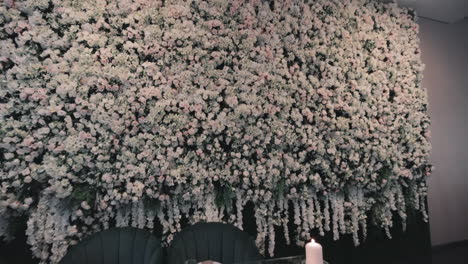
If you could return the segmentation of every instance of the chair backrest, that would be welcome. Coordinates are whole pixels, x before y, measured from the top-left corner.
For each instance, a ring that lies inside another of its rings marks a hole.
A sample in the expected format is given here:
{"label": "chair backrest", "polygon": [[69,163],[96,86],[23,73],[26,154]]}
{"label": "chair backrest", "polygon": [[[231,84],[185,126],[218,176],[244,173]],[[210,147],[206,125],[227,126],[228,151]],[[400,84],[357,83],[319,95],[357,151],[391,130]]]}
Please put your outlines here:
{"label": "chair backrest", "polygon": [[163,251],[160,239],[154,236],[148,231],[130,227],[123,228],[115,228],[102,231],[94,234],[85,239],[75,246],[71,247],[68,251],[65,257],[61,260],[60,264],[159,264],[163,263]]}
{"label": "chair backrest", "polygon": [[186,260],[193,259],[199,262],[207,260],[211,260],[225,264],[231,264],[239,262],[257,260],[262,259],[253,240],[249,235],[232,225],[220,223],[199,223],[184,229],[174,237],[168,250],[168,263],[173,264],[184,264]]}

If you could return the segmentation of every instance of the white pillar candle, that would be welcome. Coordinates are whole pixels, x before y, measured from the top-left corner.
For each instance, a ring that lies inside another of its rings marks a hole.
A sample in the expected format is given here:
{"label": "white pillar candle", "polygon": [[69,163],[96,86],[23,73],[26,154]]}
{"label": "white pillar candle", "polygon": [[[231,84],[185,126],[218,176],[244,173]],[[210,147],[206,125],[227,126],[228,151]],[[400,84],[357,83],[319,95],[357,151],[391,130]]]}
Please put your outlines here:
{"label": "white pillar candle", "polygon": [[313,238],[311,242],[306,244],[306,264],[323,264],[323,259],[322,246],[318,243],[315,242]]}

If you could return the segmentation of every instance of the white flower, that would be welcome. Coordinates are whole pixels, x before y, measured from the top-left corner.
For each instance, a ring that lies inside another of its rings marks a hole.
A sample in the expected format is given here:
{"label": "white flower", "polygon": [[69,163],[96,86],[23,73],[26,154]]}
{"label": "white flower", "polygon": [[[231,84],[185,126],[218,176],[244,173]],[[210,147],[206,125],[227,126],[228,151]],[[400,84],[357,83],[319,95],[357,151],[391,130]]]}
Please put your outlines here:
{"label": "white flower", "polygon": [[86,201],[82,201],[84,202],[81,202],[81,206],[84,210],[88,210],[91,209],[91,208],[87,202]]}

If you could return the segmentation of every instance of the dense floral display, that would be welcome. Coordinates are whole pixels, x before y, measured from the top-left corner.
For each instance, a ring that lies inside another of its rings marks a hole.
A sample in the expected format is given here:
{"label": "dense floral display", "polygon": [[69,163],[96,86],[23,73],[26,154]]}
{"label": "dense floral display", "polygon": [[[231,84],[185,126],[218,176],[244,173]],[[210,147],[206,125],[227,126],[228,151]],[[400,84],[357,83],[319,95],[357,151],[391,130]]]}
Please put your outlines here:
{"label": "dense floral display", "polygon": [[[254,203],[257,228],[257,246],[274,255],[275,226],[284,226],[286,240],[303,243],[314,229],[322,235],[329,230],[337,240],[342,234],[352,234],[356,245],[365,236],[368,224],[389,231],[397,214],[404,223],[408,209],[420,210],[425,217],[426,178],[430,174],[426,91],[421,87],[423,65],[420,60],[418,30],[413,13],[396,5],[364,0],[332,1],[198,0],[110,0],[4,0],[0,5],[0,237],[9,238],[9,223],[22,216],[28,218],[27,237],[34,254],[45,263],[57,263],[69,247],[91,233],[114,226],[131,226],[153,229],[156,223],[163,225],[162,235],[168,243],[181,228],[181,221],[224,221],[243,227],[242,210],[248,201]],[[298,230],[287,230],[290,217]]]}

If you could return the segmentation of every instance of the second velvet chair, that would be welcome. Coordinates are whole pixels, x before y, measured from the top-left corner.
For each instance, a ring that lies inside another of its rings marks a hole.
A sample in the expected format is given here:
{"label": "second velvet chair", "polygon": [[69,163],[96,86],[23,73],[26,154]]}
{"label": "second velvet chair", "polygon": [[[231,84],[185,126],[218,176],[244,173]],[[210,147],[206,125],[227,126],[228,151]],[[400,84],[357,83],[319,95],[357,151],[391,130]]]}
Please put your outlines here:
{"label": "second velvet chair", "polygon": [[171,244],[168,250],[167,263],[174,264],[184,264],[186,260],[194,259],[199,262],[209,260],[215,261],[224,264],[229,264],[238,263],[246,261],[252,261],[262,259],[253,240],[248,234],[231,225],[220,223],[199,223],[186,228],[176,235]]}

